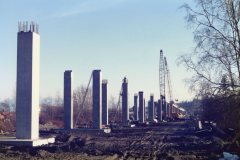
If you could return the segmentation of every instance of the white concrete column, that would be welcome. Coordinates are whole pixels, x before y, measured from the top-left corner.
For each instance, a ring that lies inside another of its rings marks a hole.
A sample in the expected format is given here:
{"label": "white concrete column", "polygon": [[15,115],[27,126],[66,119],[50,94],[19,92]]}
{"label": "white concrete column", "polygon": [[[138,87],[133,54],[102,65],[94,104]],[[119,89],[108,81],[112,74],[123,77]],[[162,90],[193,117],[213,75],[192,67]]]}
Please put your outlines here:
{"label": "white concrete column", "polygon": [[16,100],[16,139],[39,139],[39,110],[40,112],[39,103],[39,82],[40,62],[39,64],[40,58],[40,37],[38,33],[29,31],[18,31],[17,48],[17,77]]}
{"label": "white concrete column", "polygon": [[101,83],[102,81],[101,70],[94,70],[92,74],[93,74],[92,90],[93,106],[92,114],[93,122],[93,128],[96,129],[102,129],[102,90]]}
{"label": "white concrete column", "polygon": [[160,100],[158,100],[157,107],[157,112],[158,122],[161,122],[162,120],[162,101]]}
{"label": "white concrete column", "polygon": [[136,93],[134,96],[134,120],[137,121],[138,121],[138,96]]}
{"label": "white concrete column", "polygon": [[64,72],[64,129],[68,130],[73,129],[73,72],[70,70],[68,70]]}
{"label": "white concrete column", "polygon": [[107,125],[108,125],[108,98],[107,94],[108,90],[107,84],[108,86],[108,81],[106,80],[102,80],[102,124]]}
{"label": "white concrete column", "polygon": [[151,122],[155,121],[154,120],[154,95],[152,95],[151,94],[149,103],[148,108],[148,120]]}
{"label": "white concrete column", "polygon": [[140,123],[144,123],[145,121],[145,112],[144,114],[145,110],[144,103],[143,93],[141,90],[139,93],[139,121]]}
{"label": "white concrete column", "polygon": [[127,77],[124,77],[122,85],[122,121],[123,125],[128,125],[129,117],[128,101],[128,82],[126,78]]}

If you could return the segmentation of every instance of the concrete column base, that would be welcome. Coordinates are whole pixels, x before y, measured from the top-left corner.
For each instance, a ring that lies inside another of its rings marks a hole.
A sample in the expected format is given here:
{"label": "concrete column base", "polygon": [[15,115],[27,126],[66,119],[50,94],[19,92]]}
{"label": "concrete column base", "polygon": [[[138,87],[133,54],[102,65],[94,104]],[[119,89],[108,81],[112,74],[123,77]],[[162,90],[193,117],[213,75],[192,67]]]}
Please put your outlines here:
{"label": "concrete column base", "polygon": [[74,128],[70,130],[60,129],[54,129],[53,131],[57,132],[70,133],[95,133],[99,132],[106,133],[111,133],[111,129],[109,128],[96,129],[94,128]]}
{"label": "concrete column base", "polygon": [[32,147],[46,145],[50,143],[54,143],[55,142],[55,138],[42,138],[31,140],[33,139],[24,139],[8,138],[0,138],[0,144],[15,146],[28,146]]}

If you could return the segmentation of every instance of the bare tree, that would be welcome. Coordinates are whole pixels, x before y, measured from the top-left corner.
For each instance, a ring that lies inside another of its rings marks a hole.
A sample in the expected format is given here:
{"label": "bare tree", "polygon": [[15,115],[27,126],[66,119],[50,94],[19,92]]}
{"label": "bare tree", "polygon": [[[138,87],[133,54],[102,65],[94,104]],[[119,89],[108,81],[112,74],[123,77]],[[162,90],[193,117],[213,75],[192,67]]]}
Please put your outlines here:
{"label": "bare tree", "polygon": [[5,111],[9,112],[14,109],[12,108],[15,108],[15,104],[13,100],[11,99],[6,99],[1,102],[0,103],[0,111]]}
{"label": "bare tree", "polygon": [[59,107],[63,107],[63,99],[59,91],[57,91],[55,96],[54,101],[55,106]]}
{"label": "bare tree", "polygon": [[197,7],[193,8],[186,4],[183,5],[182,8],[186,9],[187,14],[185,18],[189,26],[194,29],[194,39],[196,46],[193,53],[186,55],[180,56],[180,63],[184,64],[188,69],[194,71],[195,73],[190,82],[191,86],[193,90],[201,90],[205,92],[213,94],[217,93],[222,92],[222,90],[231,92],[239,88],[240,76],[240,33],[239,29],[240,11],[240,0],[196,0],[196,6]]}
{"label": "bare tree", "polygon": [[52,123],[53,124],[59,127],[62,127],[63,125],[63,118],[64,114],[63,107],[63,100],[59,93],[60,92],[57,92],[55,97],[54,98],[50,96],[42,99],[41,102],[40,120],[40,124]]}
{"label": "bare tree", "polygon": [[109,121],[112,122],[121,122],[121,108],[119,102],[117,102],[117,100],[112,96],[110,96],[110,98],[108,102],[109,112]]}
{"label": "bare tree", "polygon": [[[74,121],[75,123],[77,119],[77,124],[80,125],[86,124],[90,125],[90,124],[92,120],[92,113],[91,115],[92,109],[92,93],[91,89],[84,86],[80,86],[75,89],[73,94],[74,112]],[[83,102],[84,100],[84,104]]]}

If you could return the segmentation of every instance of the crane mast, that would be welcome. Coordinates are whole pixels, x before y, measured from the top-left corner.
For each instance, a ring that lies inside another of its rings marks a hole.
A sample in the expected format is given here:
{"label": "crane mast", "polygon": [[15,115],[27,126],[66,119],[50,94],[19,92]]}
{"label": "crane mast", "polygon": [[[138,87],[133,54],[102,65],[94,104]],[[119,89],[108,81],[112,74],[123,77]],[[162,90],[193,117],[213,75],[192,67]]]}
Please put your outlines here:
{"label": "crane mast", "polygon": [[159,65],[159,81],[160,97],[161,99],[161,96],[165,97],[165,66],[164,61],[163,52],[164,51],[160,50],[160,54]]}

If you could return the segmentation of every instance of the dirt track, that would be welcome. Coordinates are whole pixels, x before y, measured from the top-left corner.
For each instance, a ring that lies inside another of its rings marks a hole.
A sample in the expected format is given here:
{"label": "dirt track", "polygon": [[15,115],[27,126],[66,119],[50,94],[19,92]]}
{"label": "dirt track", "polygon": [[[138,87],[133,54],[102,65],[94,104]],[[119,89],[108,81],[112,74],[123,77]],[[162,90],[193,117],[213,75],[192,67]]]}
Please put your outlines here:
{"label": "dirt track", "polygon": [[0,159],[74,159],[106,159],[110,160],[117,159],[187,159],[219,159],[222,155],[223,141],[219,138],[212,136],[208,136],[200,137],[196,136],[192,128],[192,122],[170,122],[168,123],[164,123],[159,126],[116,130],[109,134],[105,134],[101,133],[88,135],[84,134],[72,134],[70,137],[66,135],[56,139],[59,140],[54,144],[48,146],[35,148],[15,148],[17,147],[7,148],[2,146],[0,150]]}

